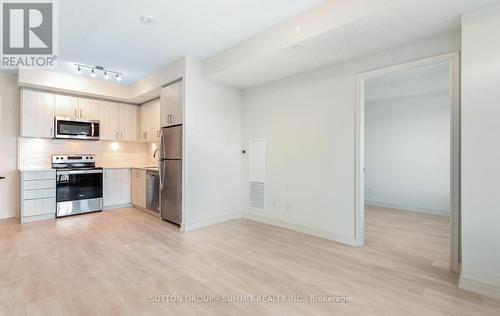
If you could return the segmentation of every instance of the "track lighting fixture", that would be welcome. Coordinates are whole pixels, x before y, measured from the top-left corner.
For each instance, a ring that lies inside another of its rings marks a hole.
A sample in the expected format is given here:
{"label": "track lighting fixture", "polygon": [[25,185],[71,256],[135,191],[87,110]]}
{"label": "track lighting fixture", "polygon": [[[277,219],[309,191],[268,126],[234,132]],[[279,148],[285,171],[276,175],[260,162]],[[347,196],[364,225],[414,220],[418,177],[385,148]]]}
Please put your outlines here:
{"label": "track lighting fixture", "polygon": [[120,82],[122,79],[122,74],[118,72],[107,69],[101,66],[93,66],[81,64],[75,64],[77,63],[73,64],[77,67],[76,72],[81,75],[83,69],[90,69],[90,75],[93,79],[97,77],[97,71],[101,71],[105,80],[109,80],[110,78],[110,74],[114,74],[116,81]]}

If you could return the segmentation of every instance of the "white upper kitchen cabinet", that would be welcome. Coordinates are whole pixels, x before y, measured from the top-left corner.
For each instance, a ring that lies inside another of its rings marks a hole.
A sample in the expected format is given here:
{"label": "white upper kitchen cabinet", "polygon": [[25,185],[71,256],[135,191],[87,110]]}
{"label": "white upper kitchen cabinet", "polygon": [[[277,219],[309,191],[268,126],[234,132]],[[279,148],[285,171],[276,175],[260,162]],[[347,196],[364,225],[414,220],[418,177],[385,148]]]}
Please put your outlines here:
{"label": "white upper kitchen cabinet", "polygon": [[55,103],[54,94],[46,92],[26,89],[21,89],[21,129],[20,133],[22,137],[30,137],[53,138],[54,134],[54,119]]}
{"label": "white upper kitchen cabinet", "polygon": [[78,98],[78,117],[89,120],[100,120],[100,104],[99,100],[87,98]]}
{"label": "white upper kitchen cabinet", "polygon": [[125,141],[136,141],[138,140],[137,136],[138,132],[138,106],[131,104],[120,104],[120,140]]}
{"label": "white upper kitchen cabinet", "polygon": [[124,104],[108,101],[100,101],[100,119],[101,123],[100,127],[101,133],[100,140],[125,141],[137,141],[138,121],[138,106],[131,104]]}
{"label": "white upper kitchen cabinet", "polygon": [[100,101],[100,139],[103,140],[109,140],[113,141],[120,140],[120,104],[115,102],[105,101]]}
{"label": "white upper kitchen cabinet", "polygon": [[160,126],[160,99],[157,99],[143,104],[139,107],[140,111],[140,140],[142,141],[149,142],[158,141],[159,139],[161,127]]}
{"label": "white upper kitchen cabinet", "polygon": [[99,101],[95,99],[84,98],[69,96],[65,95],[55,94],[55,112],[57,116],[79,118],[91,120],[99,120],[100,116]]}
{"label": "white upper kitchen cabinet", "polygon": [[78,102],[78,98],[76,97],[65,95],[56,94],[55,97],[55,110],[56,116],[69,117],[79,117]]}
{"label": "white upper kitchen cabinet", "polygon": [[169,126],[178,125],[183,123],[183,112],[184,108],[183,95],[183,80],[174,83],[165,87],[161,91],[161,127]]}
{"label": "white upper kitchen cabinet", "polygon": [[130,169],[105,169],[103,176],[103,204],[105,208],[110,208],[115,207],[126,206],[130,204],[131,200],[130,185],[131,177],[130,173]]}

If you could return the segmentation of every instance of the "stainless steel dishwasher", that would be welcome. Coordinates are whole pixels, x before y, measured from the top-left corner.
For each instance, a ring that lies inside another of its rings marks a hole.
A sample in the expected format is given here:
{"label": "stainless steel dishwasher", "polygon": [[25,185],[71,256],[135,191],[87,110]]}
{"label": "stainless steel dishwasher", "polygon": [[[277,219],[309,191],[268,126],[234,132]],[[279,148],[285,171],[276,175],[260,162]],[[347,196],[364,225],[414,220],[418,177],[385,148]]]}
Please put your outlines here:
{"label": "stainless steel dishwasher", "polygon": [[146,175],[146,207],[148,210],[159,214],[159,175],[158,171],[147,170]]}

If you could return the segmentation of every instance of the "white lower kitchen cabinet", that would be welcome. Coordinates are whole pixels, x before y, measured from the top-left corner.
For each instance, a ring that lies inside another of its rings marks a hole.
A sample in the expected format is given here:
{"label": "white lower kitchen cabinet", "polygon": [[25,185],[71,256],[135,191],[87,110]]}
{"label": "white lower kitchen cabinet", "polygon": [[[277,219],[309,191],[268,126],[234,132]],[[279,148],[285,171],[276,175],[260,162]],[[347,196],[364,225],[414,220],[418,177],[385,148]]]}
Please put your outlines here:
{"label": "white lower kitchen cabinet", "polygon": [[103,182],[103,204],[105,209],[110,209],[130,206],[131,200],[131,186],[130,182],[131,180],[130,169],[104,169]]}
{"label": "white lower kitchen cabinet", "polygon": [[142,169],[132,169],[131,174],[131,197],[132,205],[144,209],[146,208],[146,170]]}
{"label": "white lower kitchen cabinet", "polygon": [[56,177],[55,170],[50,170],[48,171],[25,171],[21,172],[21,223],[50,219],[55,218],[56,210]]}

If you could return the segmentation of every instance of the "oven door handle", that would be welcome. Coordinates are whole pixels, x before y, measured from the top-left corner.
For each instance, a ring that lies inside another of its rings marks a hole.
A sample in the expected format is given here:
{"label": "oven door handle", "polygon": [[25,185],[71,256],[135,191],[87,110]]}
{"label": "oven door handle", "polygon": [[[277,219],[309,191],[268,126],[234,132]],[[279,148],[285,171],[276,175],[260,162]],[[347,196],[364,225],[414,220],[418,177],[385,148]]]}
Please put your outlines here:
{"label": "oven door handle", "polygon": [[103,172],[104,171],[100,169],[98,170],[81,170],[63,171],[57,172],[57,175],[67,175],[84,174],[102,174]]}

